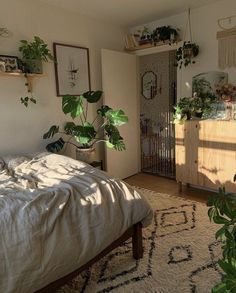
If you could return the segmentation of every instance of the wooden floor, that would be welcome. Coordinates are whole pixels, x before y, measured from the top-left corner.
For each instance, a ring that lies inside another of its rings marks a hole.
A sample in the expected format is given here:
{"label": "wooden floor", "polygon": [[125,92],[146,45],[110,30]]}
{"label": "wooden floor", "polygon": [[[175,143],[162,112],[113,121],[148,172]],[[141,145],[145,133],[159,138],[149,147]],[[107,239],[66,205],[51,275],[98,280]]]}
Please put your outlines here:
{"label": "wooden floor", "polygon": [[170,195],[180,196],[181,197],[201,202],[206,202],[208,197],[215,193],[209,192],[211,191],[202,190],[191,187],[187,188],[186,186],[183,186],[183,190],[181,194],[178,191],[178,184],[173,180],[144,173],[140,173],[138,174],[133,176],[126,179],[124,180],[128,183],[133,186],[141,187],[162,193],[166,193]]}

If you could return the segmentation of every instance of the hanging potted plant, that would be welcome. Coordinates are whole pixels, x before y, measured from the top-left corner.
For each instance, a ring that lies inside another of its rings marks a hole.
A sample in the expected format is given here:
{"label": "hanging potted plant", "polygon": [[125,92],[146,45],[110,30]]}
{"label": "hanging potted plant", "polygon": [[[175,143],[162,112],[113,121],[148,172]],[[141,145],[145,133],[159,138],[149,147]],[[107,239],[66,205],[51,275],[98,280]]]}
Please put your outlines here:
{"label": "hanging potted plant", "polygon": [[184,64],[185,68],[187,66],[190,64],[194,64],[196,63],[194,59],[194,58],[198,56],[199,52],[199,46],[195,43],[191,43],[189,40],[188,42],[184,42],[183,46],[177,49],[176,56],[177,66],[178,64],[179,69],[181,69]]}
{"label": "hanging potted plant", "polygon": [[47,62],[50,60],[55,61],[53,56],[48,48],[48,45],[39,37],[34,35],[34,39],[31,43],[26,40],[21,40],[21,45],[18,50],[22,53],[22,57],[23,71],[27,73],[31,73],[42,74],[43,72],[42,65],[42,61]]}
{"label": "hanging potted plant", "polygon": [[[192,32],[191,25],[190,12],[190,8],[188,11],[188,18],[186,28],[188,28],[189,30],[189,34],[190,40],[188,41],[184,41],[183,46],[182,46],[177,49],[176,56],[177,66],[178,66],[180,70],[184,64],[185,68],[187,66],[190,64],[195,64],[195,62],[194,58],[198,56],[199,52],[199,45],[192,41]],[[184,39],[186,39],[187,29],[186,30]]]}
{"label": "hanging potted plant", "polygon": [[[67,122],[62,131],[58,125],[51,126],[48,132],[43,135],[44,139],[52,138],[54,135],[59,133],[70,138],[66,141],[61,137],[57,140],[47,145],[46,148],[49,152],[59,152],[65,145],[70,144],[76,147],[76,155],[77,159],[85,162],[90,163],[94,160],[95,148],[94,150],[95,143],[104,142],[108,148],[111,148],[120,151],[125,150],[125,144],[119,132],[118,127],[128,122],[128,118],[122,110],[114,110],[108,106],[103,106],[97,110],[97,115],[92,122],[88,122],[88,108],[89,104],[97,103],[101,99],[102,93],[101,91],[89,91],[78,97],[66,95],[62,97],[62,109],[65,114],[69,114],[73,120],[77,119],[81,120],[79,124],[74,122]],[[97,128],[94,124],[99,117],[103,119],[103,123],[99,124]],[[74,142],[70,141],[74,137]]]}

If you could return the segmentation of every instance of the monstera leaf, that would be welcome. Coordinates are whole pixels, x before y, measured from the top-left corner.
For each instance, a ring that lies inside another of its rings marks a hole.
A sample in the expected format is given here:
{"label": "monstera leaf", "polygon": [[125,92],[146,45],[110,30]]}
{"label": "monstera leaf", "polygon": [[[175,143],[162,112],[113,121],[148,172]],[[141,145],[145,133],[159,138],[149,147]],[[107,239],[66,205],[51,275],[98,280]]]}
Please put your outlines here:
{"label": "monstera leaf", "polygon": [[87,122],[83,125],[79,125],[75,127],[74,128],[74,134],[75,138],[81,145],[85,145],[85,146],[89,144],[95,137],[97,133],[95,130],[93,125]]}
{"label": "monstera leaf", "polygon": [[55,125],[54,125],[52,126],[51,126],[49,130],[43,135],[43,139],[46,139],[51,138],[56,134],[59,132],[59,126]]}
{"label": "monstera leaf", "polygon": [[105,105],[103,106],[99,109],[97,110],[97,114],[102,115],[100,116],[105,117],[107,112],[110,110],[112,110],[109,106]]}
{"label": "monstera leaf", "polygon": [[120,126],[127,123],[128,122],[128,118],[125,114],[123,110],[110,110],[105,113],[105,117],[109,120],[110,124],[114,125],[115,126]]}
{"label": "monstera leaf", "polygon": [[103,92],[101,91],[87,91],[89,92],[85,92],[83,95],[84,99],[88,100],[86,101],[90,103],[95,103],[99,101],[101,98]]}
{"label": "monstera leaf", "polygon": [[74,96],[66,95],[62,97],[62,109],[65,114],[70,114],[73,119],[74,119],[82,114],[83,110],[83,96],[75,97],[77,96]]}
{"label": "monstera leaf", "polygon": [[106,143],[107,147],[110,148],[114,148],[116,150],[120,151],[125,150],[125,145],[123,141],[123,139],[120,135],[119,130],[113,125],[106,125],[105,128],[106,135],[108,136],[108,141]]}
{"label": "monstera leaf", "polygon": [[67,122],[64,127],[64,130],[67,135],[74,135],[74,131],[76,126],[74,122]]}
{"label": "monstera leaf", "polygon": [[50,152],[54,153],[58,152],[64,147],[65,143],[66,142],[62,139],[64,138],[60,138],[56,141],[51,143],[46,146],[47,151]]}

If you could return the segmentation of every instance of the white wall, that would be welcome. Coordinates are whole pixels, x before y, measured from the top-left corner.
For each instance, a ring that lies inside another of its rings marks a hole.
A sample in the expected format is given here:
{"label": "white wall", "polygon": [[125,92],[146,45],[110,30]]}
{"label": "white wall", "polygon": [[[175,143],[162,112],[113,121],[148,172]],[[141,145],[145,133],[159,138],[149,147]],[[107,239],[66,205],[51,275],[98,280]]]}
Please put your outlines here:
{"label": "white wall", "polygon": [[[0,54],[19,56],[18,48],[20,39],[31,39],[35,35],[39,36],[48,43],[50,49],[52,49],[52,42],[58,42],[65,43],[88,47],[90,51],[90,66],[92,89],[96,90],[101,88],[101,75],[100,52],[101,48],[119,50],[123,50],[122,33],[121,29],[110,24],[104,23],[76,14],[71,13],[37,1],[27,0],[1,0],[0,19],[0,27],[7,27],[12,33],[11,38],[0,38]],[[54,69],[54,65],[49,63],[44,66],[46,77],[34,79],[34,93],[37,100],[37,105],[30,105],[28,109],[21,105],[19,100],[21,96],[27,96],[24,78],[14,77],[6,77],[0,76],[0,155],[4,153],[23,153],[43,150],[47,141],[42,140],[43,133],[54,123],[61,123],[66,120],[64,115],[61,110],[61,98],[56,97]]]}
{"label": "white wall", "polygon": [[[200,73],[210,71],[221,71],[218,67],[218,42],[216,38],[216,33],[221,30],[218,26],[217,20],[220,18],[227,17],[236,14],[236,0],[221,0],[209,5],[198,8],[191,11],[191,15],[193,36],[193,41],[199,44],[201,52],[196,59],[196,64],[189,66],[178,71],[177,77],[178,81],[178,97],[187,96],[191,95],[192,90],[186,85],[187,83],[191,85],[193,76]],[[182,33],[184,33],[187,20],[187,12],[160,20],[155,21],[146,25],[151,29],[158,27],[156,26],[169,25],[181,29]],[[229,73],[229,82],[236,84],[236,68],[224,70]],[[131,28],[131,32],[135,32],[144,26],[142,26]],[[236,25],[235,20],[234,23]]]}

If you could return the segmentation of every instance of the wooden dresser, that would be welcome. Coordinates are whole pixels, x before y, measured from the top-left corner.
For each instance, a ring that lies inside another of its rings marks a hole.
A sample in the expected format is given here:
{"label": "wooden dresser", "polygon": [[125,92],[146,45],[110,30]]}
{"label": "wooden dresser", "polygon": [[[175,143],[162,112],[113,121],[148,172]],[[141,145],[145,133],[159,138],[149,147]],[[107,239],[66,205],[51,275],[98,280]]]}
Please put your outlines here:
{"label": "wooden dresser", "polygon": [[218,189],[220,186],[225,185],[227,192],[236,192],[236,183],[233,182],[233,178],[236,173],[236,122],[232,121],[200,120],[201,121],[193,120],[191,121],[187,121],[182,125],[176,125],[176,182],[196,185],[203,187],[214,189]]}

